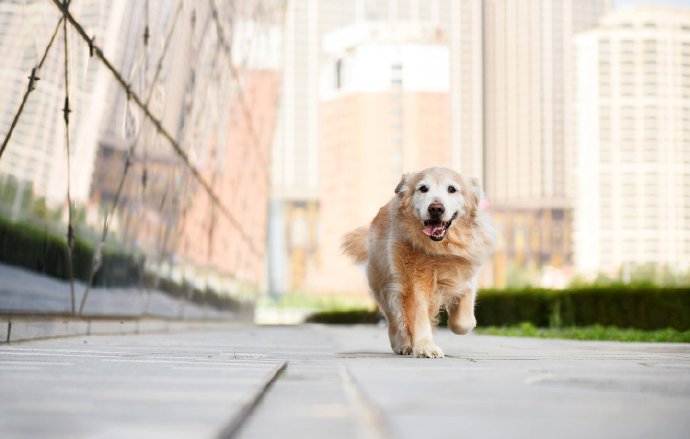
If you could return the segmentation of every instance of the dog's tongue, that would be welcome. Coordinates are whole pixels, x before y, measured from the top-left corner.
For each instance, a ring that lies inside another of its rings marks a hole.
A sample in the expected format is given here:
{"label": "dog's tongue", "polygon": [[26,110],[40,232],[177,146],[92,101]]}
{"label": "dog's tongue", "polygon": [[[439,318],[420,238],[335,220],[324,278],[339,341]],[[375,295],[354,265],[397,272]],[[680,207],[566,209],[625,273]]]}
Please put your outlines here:
{"label": "dog's tongue", "polygon": [[442,235],[444,231],[443,225],[439,224],[437,225],[428,225],[423,228],[423,232],[428,236],[433,236],[438,237]]}

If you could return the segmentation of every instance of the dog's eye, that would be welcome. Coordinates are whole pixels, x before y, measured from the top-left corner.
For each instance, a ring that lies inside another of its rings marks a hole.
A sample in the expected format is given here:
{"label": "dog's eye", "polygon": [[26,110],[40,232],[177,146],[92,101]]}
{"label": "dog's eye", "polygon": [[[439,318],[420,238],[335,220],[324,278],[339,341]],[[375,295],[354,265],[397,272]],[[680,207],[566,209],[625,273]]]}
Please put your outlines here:
{"label": "dog's eye", "polygon": [[450,185],[449,187],[448,185],[448,191],[449,193],[453,193],[457,192],[457,190],[454,186]]}
{"label": "dog's eye", "polygon": [[423,186],[420,186],[418,190],[423,193],[429,192],[427,191],[429,190],[428,187],[425,185],[421,185]]}

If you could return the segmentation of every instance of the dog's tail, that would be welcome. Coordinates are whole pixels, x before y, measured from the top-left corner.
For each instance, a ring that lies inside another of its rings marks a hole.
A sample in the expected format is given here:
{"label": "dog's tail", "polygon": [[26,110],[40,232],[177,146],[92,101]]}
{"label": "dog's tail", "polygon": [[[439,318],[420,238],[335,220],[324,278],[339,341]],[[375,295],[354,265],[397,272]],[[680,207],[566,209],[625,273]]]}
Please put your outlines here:
{"label": "dog's tail", "polygon": [[357,263],[366,261],[368,257],[367,244],[368,232],[368,228],[363,226],[356,229],[344,235],[341,247],[344,253],[354,258]]}

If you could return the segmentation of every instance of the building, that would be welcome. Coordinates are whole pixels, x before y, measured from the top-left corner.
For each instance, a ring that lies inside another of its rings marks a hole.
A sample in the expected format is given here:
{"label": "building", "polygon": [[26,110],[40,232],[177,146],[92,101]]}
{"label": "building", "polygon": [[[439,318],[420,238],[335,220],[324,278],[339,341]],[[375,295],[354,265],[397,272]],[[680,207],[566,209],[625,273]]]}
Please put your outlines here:
{"label": "building", "polygon": [[318,201],[317,197],[318,177],[318,78],[320,50],[320,13],[324,3],[316,0],[297,0],[287,2],[285,13],[285,34],[283,54],[281,104],[276,135],[273,146],[271,166],[271,198],[269,208],[268,253],[268,271],[269,293],[279,295],[288,290],[295,290],[301,285],[303,276],[314,256],[316,240]]}
{"label": "building", "polygon": [[690,7],[638,6],[613,12],[604,17],[597,27],[577,36],[577,138],[578,146],[574,228],[574,251],[576,268],[583,273],[593,275],[601,272],[615,274],[624,266],[652,265],[685,270],[690,266]]}
{"label": "building", "polygon": [[[320,215],[321,177],[323,173],[319,166],[323,154],[319,124],[324,120],[319,103],[319,88],[321,67],[328,57],[322,50],[322,40],[327,33],[355,24],[394,22],[403,22],[436,27],[440,37],[448,44],[452,32],[452,44],[464,47],[461,57],[451,54],[448,66],[454,81],[468,82],[461,92],[454,94],[450,104],[454,112],[463,111],[474,115],[464,119],[448,116],[453,123],[449,165],[476,176],[478,167],[468,163],[478,163],[477,148],[481,149],[481,121],[476,111],[465,102],[469,99],[476,100],[481,97],[481,87],[475,87],[481,74],[475,70],[481,67],[481,45],[474,44],[482,36],[477,20],[481,18],[481,0],[429,0],[358,0],[347,2],[336,0],[295,0],[289,2],[286,10],[285,53],[283,76],[283,91],[278,131],[273,151],[272,182],[272,195],[269,238],[269,260],[270,290],[276,295],[289,291],[308,291],[309,279],[320,275],[320,248],[325,224]],[[474,75],[470,81],[465,64],[472,58]],[[475,143],[465,148],[460,142],[469,140]],[[473,36],[473,46],[467,43],[470,32]],[[474,128],[472,135],[466,125],[471,123]]]}
{"label": "building", "polygon": [[[444,102],[437,104],[446,110],[447,161],[434,163],[449,165],[463,173],[481,179],[499,230],[499,248],[485,283],[500,286],[515,283],[516,275],[531,283],[538,282],[559,286],[573,273],[571,233],[574,175],[572,170],[574,161],[574,34],[596,25],[600,16],[611,9],[611,0],[576,1],[572,0],[514,2],[507,0],[442,0],[422,2],[412,0],[335,2],[294,1],[288,9],[288,23],[296,32],[286,53],[286,74],[294,62],[293,74],[284,82],[294,81],[294,96],[284,96],[280,135],[312,136],[292,143],[304,149],[294,156],[302,165],[324,163],[322,155],[331,154],[333,145],[312,142],[334,129],[335,125],[324,126],[319,137],[313,137],[312,123],[328,124],[333,117],[322,114],[328,106],[313,107],[315,66],[330,63],[333,53],[318,53],[316,41],[343,29],[377,23],[435,28],[441,43],[447,50],[448,93]],[[325,255],[320,249],[330,246],[323,198],[316,195],[325,185],[318,177],[332,173],[303,171],[315,183],[308,196],[282,208],[283,220],[275,220],[271,254],[280,255],[273,267],[288,267],[281,281],[282,291],[305,289],[311,273],[319,274]],[[274,193],[284,184],[278,168],[298,170],[285,155],[274,164]],[[278,141],[274,155],[277,159],[292,149],[283,141]],[[290,226],[284,219],[286,211],[299,222]],[[544,266],[554,281],[539,279]],[[339,101],[342,106],[363,105],[351,97],[349,104]],[[356,134],[340,131],[343,139]],[[404,130],[403,139],[416,134]],[[383,143],[392,142],[380,134]],[[393,158],[389,167],[398,166]],[[279,246],[287,251],[274,252]]]}
{"label": "building", "polygon": [[563,271],[563,277],[567,277],[572,263],[572,253],[569,239],[573,200],[573,161],[575,150],[573,141],[574,45],[575,33],[596,25],[599,17],[611,7],[609,0],[580,1],[564,0],[545,2],[538,0],[513,1],[509,0],[488,0],[483,2],[483,131],[483,183],[494,213],[499,232],[498,250],[494,258],[494,279],[497,286],[513,283],[513,272],[522,271],[521,277],[533,272],[532,282],[536,281],[541,267],[548,266]]}
{"label": "building", "polygon": [[460,1],[451,1],[449,5],[444,4],[442,22],[447,35],[450,57],[450,93],[449,97],[450,119],[451,167],[466,175],[475,177],[482,181],[484,176],[484,45],[484,9],[482,0],[464,0]]}
{"label": "building", "polygon": [[262,279],[267,229],[267,209],[270,191],[270,183],[267,177],[267,165],[274,134],[280,84],[280,76],[278,70],[254,70],[245,75],[245,93],[246,105],[252,109],[252,123],[245,118],[243,103],[238,102],[240,98],[236,94],[230,106],[227,138],[214,141],[202,167],[204,177],[211,185],[235,219],[235,224],[212,203],[208,196],[199,188],[191,192],[186,200],[188,204],[180,213],[178,233],[174,240],[176,253],[200,273],[222,276],[256,287]]}
{"label": "building", "polygon": [[[186,8],[164,1],[154,6],[159,13],[146,15],[147,2],[133,4],[121,29],[122,41],[114,58],[120,70],[129,71],[133,87],[177,142],[189,163],[184,162],[180,155],[137,108],[127,104],[126,92],[113,82],[110,95],[114,103],[102,125],[96,174],[92,191],[92,201],[108,210],[117,192],[127,155],[132,165],[122,190],[112,233],[147,255],[154,270],[171,270],[170,276],[183,279],[200,287],[212,284],[217,290],[235,292],[255,291],[263,281],[268,207],[270,150],[274,136],[280,83],[283,3],[279,0],[240,2],[219,9],[217,15],[207,3]],[[190,164],[213,190],[222,208],[211,198],[190,169]],[[224,30],[224,41],[220,42],[216,16]],[[145,45],[145,35],[151,40]]]}
{"label": "building", "polygon": [[[65,99],[64,74],[64,48],[61,26],[43,66],[37,74],[39,78],[0,162],[0,178],[10,178],[22,185],[29,186],[34,196],[45,198],[48,204],[54,206],[66,203],[67,175],[64,120],[62,111]],[[0,49],[4,55],[0,69],[0,97],[4,109],[0,114],[0,132],[6,133],[27,87],[32,68],[38,65],[60,17],[59,10],[50,2],[29,0],[25,2],[0,2]],[[87,45],[71,26],[67,25],[70,75],[70,123],[71,197],[77,203],[84,204],[88,199],[92,178],[100,120],[105,111],[108,74],[97,62],[91,62]],[[106,53],[112,51],[125,6],[119,2],[77,2],[69,7],[87,29],[94,32]]]}
{"label": "building", "polygon": [[338,29],[326,35],[324,39],[325,56],[321,78],[322,82],[320,184],[320,204],[321,236],[319,248],[319,276],[314,279],[313,290],[334,292],[367,292],[365,278],[339,248],[342,235],[356,227],[368,224],[381,206],[389,200],[402,174],[436,165],[448,165],[450,160],[448,97],[448,50],[441,27],[417,22],[366,22]]}

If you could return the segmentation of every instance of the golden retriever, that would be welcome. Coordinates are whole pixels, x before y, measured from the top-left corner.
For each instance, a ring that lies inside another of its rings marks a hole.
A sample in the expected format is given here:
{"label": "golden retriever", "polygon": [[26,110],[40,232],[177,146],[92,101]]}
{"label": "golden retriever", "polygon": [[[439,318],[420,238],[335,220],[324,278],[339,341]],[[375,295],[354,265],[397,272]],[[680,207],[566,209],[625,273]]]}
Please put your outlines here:
{"label": "golden retriever", "polygon": [[481,190],[476,179],[469,179],[450,169],[434,167],[417,173],[405,174],[395,189],[395,196],[381,208],[369,227],[361,227],[345,235],[342,250],[359,262],[366,262],[368,282],[374,296],[387,321],[391,347],[396,354],[433,358],[444,357],[443,350],[433,342],[432,327],[442,306],[448,311],[450,329],[457,334],[466,334],[476,326],[474,311],[478,270],[493,249],[495,240],[494,229],[480,207]]}

